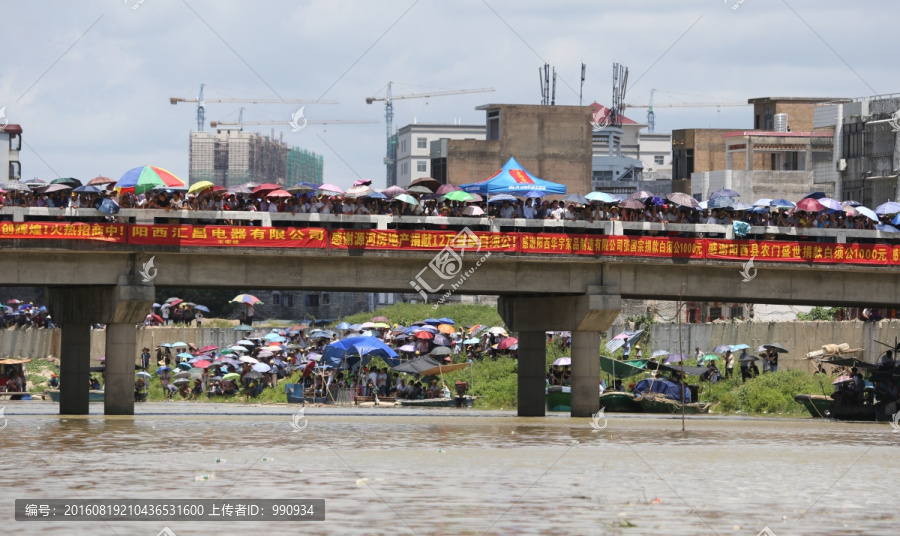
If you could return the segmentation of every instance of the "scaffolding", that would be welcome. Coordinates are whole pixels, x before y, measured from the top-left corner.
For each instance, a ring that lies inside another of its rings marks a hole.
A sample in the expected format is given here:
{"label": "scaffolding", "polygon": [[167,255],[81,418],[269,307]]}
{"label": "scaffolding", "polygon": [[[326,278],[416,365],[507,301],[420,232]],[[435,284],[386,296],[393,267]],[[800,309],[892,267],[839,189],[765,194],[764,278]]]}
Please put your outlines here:
{"label": "scaffolding", "polygon": [[271,137],[242,131],[238,129],[219,129],[215,134],[203,132],[192,132],[190,140],[190,183],[206,180],[228,188],[249,182],[292,185],[298,182],[323,183],[323,157],[313,152],[287,145]]}

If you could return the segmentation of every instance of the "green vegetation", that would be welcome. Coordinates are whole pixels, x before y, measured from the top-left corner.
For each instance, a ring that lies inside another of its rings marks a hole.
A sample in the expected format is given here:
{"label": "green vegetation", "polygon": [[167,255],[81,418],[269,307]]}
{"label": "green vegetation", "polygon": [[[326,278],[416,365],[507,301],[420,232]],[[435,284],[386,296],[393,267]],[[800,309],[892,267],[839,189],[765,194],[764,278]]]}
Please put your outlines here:
{"label": "green vegetation", "polygon": [[798,320],[805,321],[836,321],[839,315],[843,312],[843,308],[826,308],[819,306],[812,308],[809,313],[798,313],[797,316]]}
{"label": "green vegetation", "polygon": [[703,383],[704,392],[700,395],[701,401],[715,403],[714,410],[720,413],[764,413],[771,414],[806,415],[808,411],[793,399],[796,394],[832,394],[833,390],[832,382],[834,378],[826,375],[817,375],[797,370],[789,370],[763,374],[746,382],[741,382],[740,373],[736,368],[736,373],[732,378],[713,384]]}

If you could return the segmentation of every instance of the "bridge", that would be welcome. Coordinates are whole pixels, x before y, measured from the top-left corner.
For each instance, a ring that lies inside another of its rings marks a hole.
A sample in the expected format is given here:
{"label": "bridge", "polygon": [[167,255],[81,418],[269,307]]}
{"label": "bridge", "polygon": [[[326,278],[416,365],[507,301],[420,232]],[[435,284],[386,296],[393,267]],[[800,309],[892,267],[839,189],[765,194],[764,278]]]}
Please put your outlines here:
{"label": "bridge", "polygon": [[[748,240],[735,240],[731,226],[466,218],[356,216],[144,210],[121,210],[115,222],[98,221],[99,213],[90,209],[0,208],[0,226],[0,286],[47,286],[50,309],[62,330],[60,414],[87,414],[90,324],[107,324],[106,414],[133,414],[134,361],[136,356],[135,325],[142,322],[154,300],[155,286],[399,292],[419,292],[434,299],[448,293],[500,295],[499,313],[519,338],[519,416],[544,415],[545,331],[572,331],[572,416],[587,416],[599,410],[597,390],[599,336],[618,315],[623,297],[786,304],[894,307],[900,298],[900,246],[893,235],[875,231],[751,228]],[[144,281],[139,271],[152,257],[157,271],[152,281]]]}

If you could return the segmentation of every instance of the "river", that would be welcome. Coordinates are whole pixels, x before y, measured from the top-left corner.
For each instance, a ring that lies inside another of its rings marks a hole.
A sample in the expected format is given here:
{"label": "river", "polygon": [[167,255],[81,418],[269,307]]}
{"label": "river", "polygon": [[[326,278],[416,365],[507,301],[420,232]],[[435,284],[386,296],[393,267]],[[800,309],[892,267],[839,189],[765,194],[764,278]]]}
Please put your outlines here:
{"label": "river", "polygon": [[[60,417],[55,403],[4,401],[6,428],[0,430],[0,452],[5,463],[0,486],[0,533],[20,535],[158,535],[166,526],[174,535],[413,534],[574,534],[757,535],[767,527],[773,535],[897,535],[900,531],[896,497],[900,482],[900,436],[887,424],[842,423],[821,420],[708,416],[689,417],[682,433],[680,419],[667,416],[607,414],[606,428],[595,432],[591,419],[570,419],[566,414],[520,419],[511,411],[385,408],[306,408],[302,418],[293,419],[298,407],[176,402],[137,404],[135,417],[103,417],[101,404],[92,404],[89,417]],[[151,521],[13,521],[16,499],[326,499],[325,522]]]}

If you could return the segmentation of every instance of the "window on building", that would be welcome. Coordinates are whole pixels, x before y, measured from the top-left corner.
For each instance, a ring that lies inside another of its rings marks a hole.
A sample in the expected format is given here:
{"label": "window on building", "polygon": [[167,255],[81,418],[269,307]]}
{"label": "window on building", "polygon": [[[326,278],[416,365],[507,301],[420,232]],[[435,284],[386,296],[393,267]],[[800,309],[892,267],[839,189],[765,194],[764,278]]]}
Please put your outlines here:
{"label": "window on building", "polygon": [[283,294],[281,298],[281,305],[284,307],[293,307],[293,293],[289,293],[287,294]]}
{"label": "window on building", "polygon": [[427,161],[425,160],[421,160],[417,161],[417,172],[427,172]]}
{"label": "window on building", "polygon": [[843,158],[854,158],[863,156],[864,134],[864,123],[852,123],[845,125],[842,132]]}
{"label": "window on building", "polygon": [[403,139],[405,140],[401,140],[401,149],[400,147],[401,152],[406,152],[406,148],[407,140]]}
{"label": "window on building", "polygon": [[657,165],[663,165],[664,163],[664,158],[666,158],[662,155],[656,155],[658,156],[654,156],[654,164]]}
{"label": "window on building", "polygon": [[417,148],[420,149],[427,149],[427,138],[423,137],[418,137],[417,140]]}
{"label": "window on building", "polygon": [[379,304],[394,304],[394,293],[378,293],[377,298]]}
{"label": "window on building", "polygon": [[488,112],[487,117],[486,140],[500,140],[500,111],[498,110]]}
{"label": "window on building", "polygon": [[282,301],[282,296],[280,292],[276,291],[272,293],[272,305],[281,305]]}
{"label": "window on building", "polygon": [[408,163],[404,163],[401,167],[401,174],[405,175],[409,174],[409,165]]}
{"label": "window on building", "polygon": [[319,295],[315,294],[307,294],[305,297],[305,303],[307,307],[319,307]]}
{"label": "window on building", "polygon": [[326,305],[330,304],[330,294],[328,293],[323,293],[321,296],[321,303],[322,305]]}
{"label": "window on building", "polygon": [[733,319],[744,318],[744,310],[743,306],[734,306],[730,308],[730,317]]}
{"label": "window on building", "polygon": [[764,130],[768,131],[772,131],[774,128],[774,117],[773,112],[771,108],[764,108]]}
{"label": "window on building", "polygon": [[709,307],[709,320],[712,321],[719,319],[722,319],[722,307]]}

